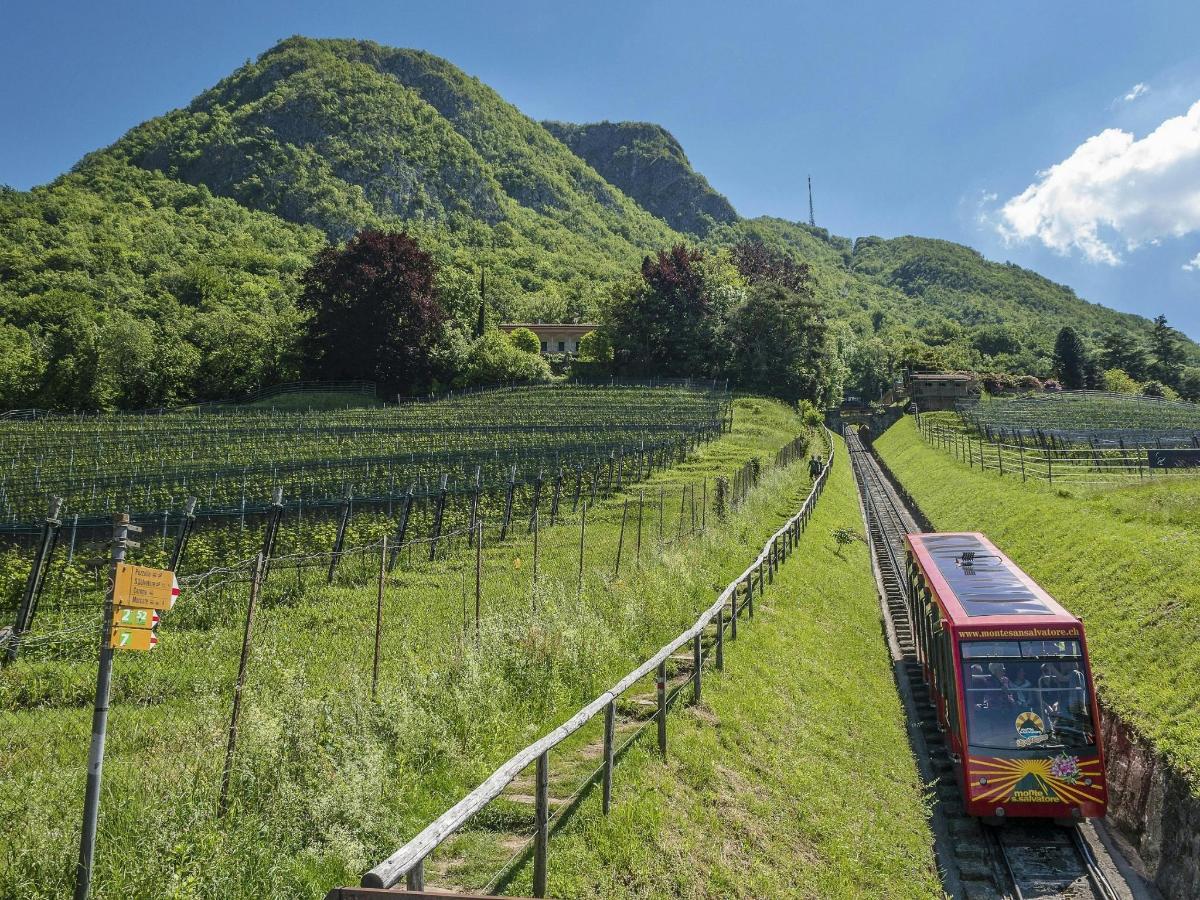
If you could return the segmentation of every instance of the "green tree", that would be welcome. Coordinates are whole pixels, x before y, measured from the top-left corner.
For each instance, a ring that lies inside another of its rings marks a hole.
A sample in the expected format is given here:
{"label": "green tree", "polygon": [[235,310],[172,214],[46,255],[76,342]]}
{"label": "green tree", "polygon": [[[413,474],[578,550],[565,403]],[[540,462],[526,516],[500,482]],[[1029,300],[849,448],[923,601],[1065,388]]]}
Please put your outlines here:
{"label": "green tree", "polygon": [[772,283],[752,287],[742,304],[734,310],[729,323],[734,352],[728,372],[739,387],[784,398],[793,402],[803,400],[821,404],[828,401],[830,360],[826,339],[827,327],[819,306],[811,297]]}
{"label": "green tree", "polygon": [[1178,392],[1182,398],[1192,401],[1200,401],[1200,367],[1188,366],[1182,369],[1179,378]]}
{"label": "green tree", "polygon": [[1064,326],[1059,332],[1055,342],[1053,361],[1054,374],[1067,390],[1080,390],[1085,386],[1086,368],[1086,350],[1081,339],[1071,326]]}
{"label": "green tree", "polygon": [[721,320],[705,280],[701,264],[704,258],[700,251],[677,245],[643,261],[641,282],[617,294],[609,310],[609,326],[613,339],[616,365],[620,371],[632,374],[679,376],[712,376],[721,370],[728,353],[721,335]]}
{"label": "green tree", "polygon": [[1100,364],[1107,369],[1120,369],[1137,382],[1148,377],[1149,359],[1145,348],[1137,338],[1128,332],[1115,330],[1106,332],[1100,339],[1099,354]]}
{"label": "green tree", "polygon": [[437,269],[432,258],[409,234],[364,230],[341,248],[328,248],[320,253],[304,278],[303,307],[312,312],[306,337],[308,372],[311,377],[330,380],[369,379],[386,386],[388,390],[417,394],[428,390],[437,374],[433,360],[436,347],[443,340],[446,321],[433,289]]}
{"label": "green tree", "polygon": [[1181,345],[1181,334],[1168,324],[1165,315],[1160,315],[1154,318],[1150,339],[1150,351],[1152,359],[1149,373],[1156,379],[1167,385],[1172,387],[1178,383],[1181,368],[1186,358]]}
{"label": "green tree", "polygon": [[578,356],[579,361],[593,363],[607,363],[612,361],[614,354],[612,341],[605,329],[599,329],[585,334],[579,339]]}

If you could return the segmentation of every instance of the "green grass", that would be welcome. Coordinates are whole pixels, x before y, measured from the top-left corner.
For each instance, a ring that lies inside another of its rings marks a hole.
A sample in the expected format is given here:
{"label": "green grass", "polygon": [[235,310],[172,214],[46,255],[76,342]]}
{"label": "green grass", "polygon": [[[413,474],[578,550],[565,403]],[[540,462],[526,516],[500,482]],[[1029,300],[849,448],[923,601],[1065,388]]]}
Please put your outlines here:
{"label": "green grass", "polygon": [[[910,750],[879,621],[879,607],[865,545],[857,542],[839,552],[831,533],[838,528],[863,529],[844,446],[839,443],[840,460],[797,551],[757,606],[754,622],[744,622],[737,642],[727,642],[725,674],[706,674],[702,706],[688,706],[670,718],[667,762],[658,757],[652,730],[615,769],[613,812],[603,818],[597,791],[550,842],[548,891],[556,897],[652,898],[703,897],[917,898],[941,896],[933,858],[925,795]],[[804,485],[783,492],[772,505],[779,513],[799,506]],[[528,866],[510,890],[519,894],[530,890]]]}
{"label": "green grass", "polygon": [[874,445],[938,530],[982,530],[1072,612],[1084,619],[1101,698],[1185,774],[1195,791],[1200,792],[1200,654],[1196,650],[1200,628],[1200,587],[1193,567],[1200,554],[1200,481],[1186,480],[1121,487],[1060,487],[972,469],[923,441],[908,417],[877,439]]}
{"label": "green grass", "polygon": [[[245,584],[192,592],[163,620],[160,649],[152,654],[121,654],[116,661],[94,895],[98,897],[321,897],[332,885],[349,884],[466,793],[511,754],[564,719],[689,624],[788,514],[809,484],[805,465],[770,474],[738,512],[703,534],[675,541],[677,507],[667,506],[664,549],[656,546],[649,501],[641,571],[636,570],[629,529],[620,576],[613,569],[623,497],[613,497],[588,514],[586,570],[581,592],[576,581],[579,517],[542,532],[537,612],[531,609],[530,540],[524,533],[486,552],[482,629],[464,624],[474,560],[461,551],[431,565],[415,561],[394,575],[387,589],[379,699],[369,694],[377,556],[345,560],[337,584],[327,587],[319,571],[300,579],[282,568],[270,577],[257,620],[228,818],[214,816],[245,603]],[[88,631],[41,657],[31,652],[0,674],[0,897],[59,897],[69,891],[77,845],[89,721],[88,686],[94,675]],[[768,457],[803,428],[794,412],[774,401],[739,399],[733,432],[702,448],[690,461],[632,489],[651,497],[662,482],[678,504],[678,484],[707,476],[728,475],[750,456]],[[484,871],[486,828],[468,833],[481,847],[463,866]],[[352,532],[350,545],[371,536]]]}

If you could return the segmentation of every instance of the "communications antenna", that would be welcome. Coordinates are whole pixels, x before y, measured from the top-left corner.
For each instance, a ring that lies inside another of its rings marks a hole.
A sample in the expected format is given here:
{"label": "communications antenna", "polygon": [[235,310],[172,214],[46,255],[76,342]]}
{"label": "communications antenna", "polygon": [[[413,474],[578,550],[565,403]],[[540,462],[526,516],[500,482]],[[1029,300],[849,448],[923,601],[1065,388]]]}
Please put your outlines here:
{"label": "communications antenna", "polygon": [[812,188],[812,179],[810,174],[808,177],[808,193],[810,212],[810,226],[815,226],[815,219],[813,203]]}

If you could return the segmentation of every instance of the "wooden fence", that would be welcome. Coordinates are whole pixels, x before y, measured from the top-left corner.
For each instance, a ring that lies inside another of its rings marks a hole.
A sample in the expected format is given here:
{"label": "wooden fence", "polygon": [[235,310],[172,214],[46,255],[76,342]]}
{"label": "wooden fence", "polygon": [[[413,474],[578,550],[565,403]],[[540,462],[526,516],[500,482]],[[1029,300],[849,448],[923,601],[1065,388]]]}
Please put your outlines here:
{"label": "wooden fence", "polygon": [[[553,818],[559,823],[596,780],[602,781],[602,812],[609,812],[615,753],[615,727],[616,701],[638,682],[655,672],[657,710],[642,728],[656,722],[659,750],[665,755],[667,740],[667,715],[672,702],[689,682],[695,699],[699,701],[705,656],[702,638],[709,626],[715,627],[713,646],[715,669],[722,672],[725,631],[736,640],[738,619],[744,613],[752,618],[755,593],[761,594],[781,564],[793,553],[823,490],[834,461],[834,444],[826,429],[827,458],[800,510],[769,538],[754,561],[722,591],[713,604],[698,617],[694,624],[557,728],[518,752],[482,783],[403,846],[364,875],[361,883],[364,888],[390,888],[404,880],[409,891],[424,891],[424,863],[431,853],[503,792],[525,769],[536,763],[535,830],[531,842],[533,854],[533,895],[545,897],[548,839],[553,827],[549,813],[549,752],[603,711],[605,718],[603,764],[574,795],[570,805],[559,806]],[[669,696],[666,687],[666,663],[673,653],[690,645],[693,665],[691,678]],[[338,897],[339,887],[328,895]],[[494,878],[489,890],[499,882]]]}
{"label": "wooden fence", "polygon": [[977,432],[949,426],[926,415],[917,416],[918,429],[927,442],[946,451],[971,466],[1029,480],[1043,480],[1048,482],[1095,483],[1149,479],[1173,475],[1196,474],[1187,456],[1180,456],[1177,462],[1167,455],[1181,451],[1140,448],[1113,449],[1093,447],[1073,448],[1053,448],[990,440]]}

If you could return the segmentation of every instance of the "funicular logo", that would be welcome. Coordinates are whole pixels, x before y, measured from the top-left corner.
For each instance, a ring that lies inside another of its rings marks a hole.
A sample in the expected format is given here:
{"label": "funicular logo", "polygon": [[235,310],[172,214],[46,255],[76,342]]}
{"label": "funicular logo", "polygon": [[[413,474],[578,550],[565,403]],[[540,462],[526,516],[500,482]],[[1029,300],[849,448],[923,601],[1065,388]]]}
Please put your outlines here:
{"label": "funicular logo", "polygon": [[1020,736],[1015,743],[1019,748],[1023,748],[1045,742],[1048,736],[1045,731],[1043,719],[1032,711],[1026,711],[1019,714],[1015,722],[1015,728]]}
{"label": "funicular logo", "polygon": [[1049,803],[1079,804],[1085,802],[1101,803],[1099,761],[1094,759],[1081,762],[1076,756],[1064,753],[1050,758],[1018,759],[982,758],[971,760],[971,799],[976,802]]}

